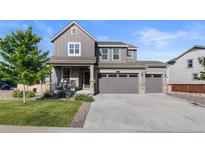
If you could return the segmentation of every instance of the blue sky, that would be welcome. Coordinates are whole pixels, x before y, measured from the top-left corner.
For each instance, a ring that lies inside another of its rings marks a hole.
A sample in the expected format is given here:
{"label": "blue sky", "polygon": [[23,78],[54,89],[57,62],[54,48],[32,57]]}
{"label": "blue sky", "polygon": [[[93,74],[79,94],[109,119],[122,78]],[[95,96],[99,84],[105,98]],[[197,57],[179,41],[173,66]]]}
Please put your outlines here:
{"label": "blue sky", "polygon": [[[135,20],[79,20],[78,23],[91,34],[95,37],[100,41],[121,41],[127,43],[132,44],[138,47],[138,60],[159,60],[165,62],[177,56],[182,53],[189,48],[194,45],[205,45],[205,21],[155,21],[147,20],[143,21]],[[0,37],[3,37],[13,31],[20,29],[24,30],[27,26],[32,25],[34,32],[43,38],[42,42],[38,45],[45,51],[50,51],[50,57],[53,53],[53,46],[50,40],[52,36],[72,21],[66,20],[36,20],[26,21],[20,20],[16,21],[12,20],[13,21],[0,21]]]}

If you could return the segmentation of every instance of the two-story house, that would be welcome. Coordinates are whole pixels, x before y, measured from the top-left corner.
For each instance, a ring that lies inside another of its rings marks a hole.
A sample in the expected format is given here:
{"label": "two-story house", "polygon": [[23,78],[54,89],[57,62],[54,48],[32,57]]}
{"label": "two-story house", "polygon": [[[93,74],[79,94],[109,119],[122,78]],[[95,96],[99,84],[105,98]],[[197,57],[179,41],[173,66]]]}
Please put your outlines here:
{"label": "two-story house", "polygon": [[48,63],[53,65],[54,67],[51,77],[51,89],[60,84],[71,80],[75,81],[77,87],[80,87],[77,89],[88,90],[92,93],[134,93],[157,92],[162,92],[166,90],[166,64],[156,61],[136,61],[137,53],[137,47],[132,45],[120,42],[105,42],[97,41],[94,37],[78,24],[75,22],[71,22],[71,23],[54,36],[51,40],[54,45],[54,56],[50,58]]}
{"label": "two-story house", "polygon": [[198,58],[200,57],[205,58],[205,46],[195,45],[186,51],[176,58],[173,59],[167,62],[169,64],[168,71],[168,76],[169,92],[187,92],[200,93],[204,93],[205,91],[205,81],[199,80],[197,79],[198,75],[201,71],[204,71],[204,69],[199,63]]}
{"label": "two-story house", "polygon": [[[155,93],[162,92],[166,91],[166,70],[167,64],[157,61],[137,61],[137,50],[138,48],[132,45],[121,42],[107,42],[99,41],[95,38],[77,23],[72,21],[70,24],[56,34],[51,40],[54,45],[54,55],[50,59],[48,63],[53,65],[53,68],[49,84],[51,85],[49,89],[53,90],[60,85],[65,84],[71,81],[74,81],[79,90],[89,91],[91,93]],[[46,90],[49,86],[44,87],[40,86],[41,90],[39,90],[38,86],[35,85],[29,88],[31,91],[32,87],[38,88],[36,91],[42,92]]]}

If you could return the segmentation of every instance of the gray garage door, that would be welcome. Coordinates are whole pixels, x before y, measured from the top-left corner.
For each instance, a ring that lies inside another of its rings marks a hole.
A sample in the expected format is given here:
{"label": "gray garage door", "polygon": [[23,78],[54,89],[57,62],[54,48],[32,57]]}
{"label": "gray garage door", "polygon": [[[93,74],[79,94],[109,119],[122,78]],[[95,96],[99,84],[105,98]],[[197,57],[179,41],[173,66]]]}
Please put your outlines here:
{"label": "gray garage door", "polygon": [[162,75],[160,74],[146,74],[146,81],[145,85],[146,93],[161,93],[162,91],[163,84]]}
{"label": "gray garage door", "polygon": [[102,93],[138,93],[138,74],[98,74],[99,78],[99,92]]}

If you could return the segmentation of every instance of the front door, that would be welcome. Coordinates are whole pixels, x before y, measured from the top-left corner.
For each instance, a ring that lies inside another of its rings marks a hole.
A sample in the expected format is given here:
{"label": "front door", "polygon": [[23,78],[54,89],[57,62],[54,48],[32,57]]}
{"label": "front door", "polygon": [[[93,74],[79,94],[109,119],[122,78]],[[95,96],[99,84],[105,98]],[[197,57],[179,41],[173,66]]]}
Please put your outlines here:
{"label": "front door", "polygon": [[90,72],[83,72],[83,88],[85,89],[89,89],[90,87]]}

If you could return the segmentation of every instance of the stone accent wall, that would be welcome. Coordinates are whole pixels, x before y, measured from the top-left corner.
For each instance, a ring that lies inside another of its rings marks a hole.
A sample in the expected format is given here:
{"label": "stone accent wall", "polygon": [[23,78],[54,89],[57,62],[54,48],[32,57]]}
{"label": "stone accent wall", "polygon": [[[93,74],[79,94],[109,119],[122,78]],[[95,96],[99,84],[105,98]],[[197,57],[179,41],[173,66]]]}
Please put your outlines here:
{"label": "stone accent wall", "polygon": [[168,93],[169,88],[168,85],[164,84],[166,85],[163,85],[163,91],[162,89],[163,93]]}
{"label": "stone accent wall", "polygon": [[140,84],[139,83],[138,88],[139,93],[143,94],[144,92],[145,94],[145,84]]}

